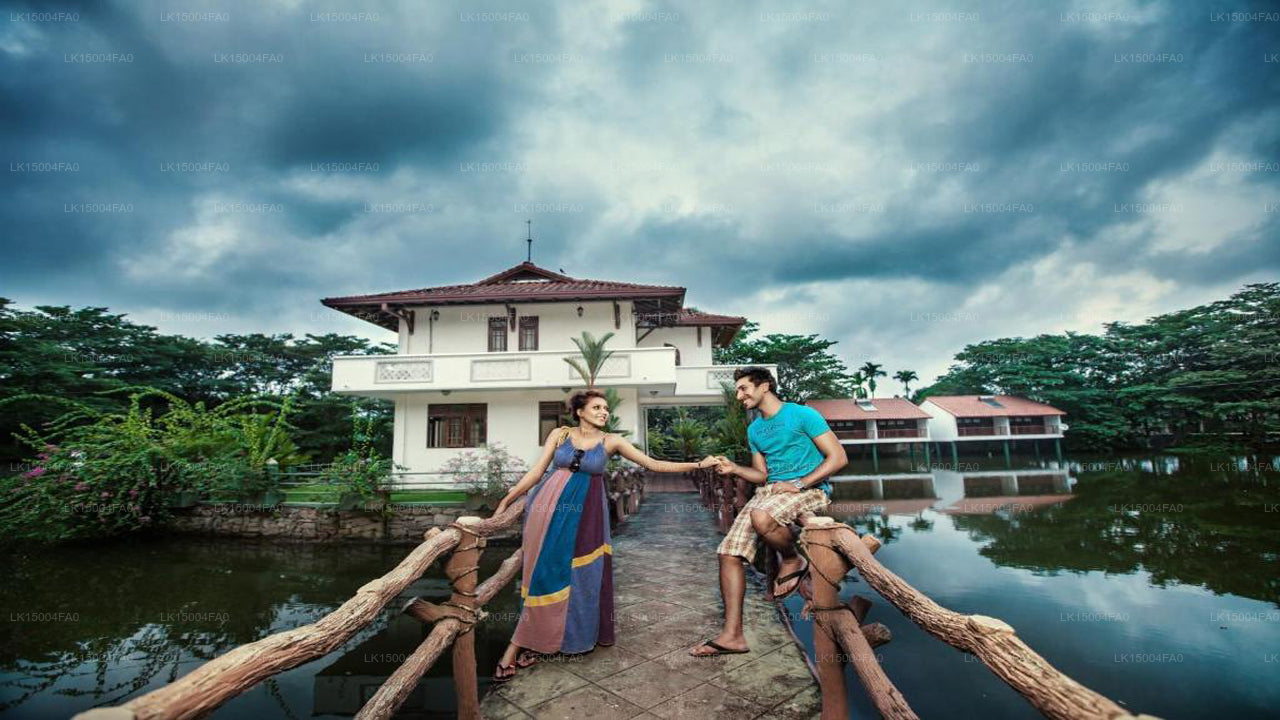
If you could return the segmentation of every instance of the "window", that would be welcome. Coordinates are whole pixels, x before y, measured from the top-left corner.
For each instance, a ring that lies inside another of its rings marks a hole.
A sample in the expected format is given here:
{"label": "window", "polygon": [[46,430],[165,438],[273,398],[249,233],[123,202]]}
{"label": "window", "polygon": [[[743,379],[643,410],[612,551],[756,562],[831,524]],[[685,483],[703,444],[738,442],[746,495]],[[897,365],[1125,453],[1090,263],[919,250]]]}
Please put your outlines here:
{"label": "window", "polygon": [[430,404],[428,410],[428,423],[427,448],[451,448],[476,447],[486,442],[486,422],[487,406],[481,402],[470,404]]}
{"label": "window", "polygon": [[519,319],[519,337],[518,346],[520,351],[534,351],[538,350],[538,331],[539,325],[537,316],[524,316]]}
{"label": "window", "polygon": [[551,432],[562,424],[562,416],[564,409],[564,404],[558,401],[539,402],[539,445],[544,444]]}
{"label": "window", "polygon": [[996,408],[1003,409],[1004,406],[993,396],[979,396],[979,401],[991,407]]}
{"label": "window", "polygon": [[507,349],[507,318],[498,316],[489,318],[488,329],[488,352],[505,352]]}
{"label": "window", "polygon": [[870,399],[856,399],[856,403],[859,408],[864,411],[870,412],[878,410]]}

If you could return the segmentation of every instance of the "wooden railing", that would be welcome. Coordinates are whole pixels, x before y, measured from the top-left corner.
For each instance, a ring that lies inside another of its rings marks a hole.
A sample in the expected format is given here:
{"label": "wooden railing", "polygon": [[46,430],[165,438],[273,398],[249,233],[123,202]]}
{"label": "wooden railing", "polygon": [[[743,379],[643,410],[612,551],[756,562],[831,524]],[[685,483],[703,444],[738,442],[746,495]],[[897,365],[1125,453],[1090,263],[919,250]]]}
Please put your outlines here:
{"label": "wooden railing", "polygon": [[958,436],[991,436],[997,434],[995,426],[960,426],[958,429]]}
{"label": "wooden railing", "polygon": [[[438,658],[452,645],[452,668],[457,700],[457,717],[467,720],[480,719],[473,627],[483,616],[483,607],[521,571],[522,550],[517,548],[488,579],[477,585],[479,559],[489,536],[519,521],[526,502],[522,496],[501,515],[488,518],[462,517],[447,527],[428,530],[423,541],[391,571],[359,588],[354,596],[317,622],[274,634],[226,652],[171,683],[117,707],[93,709],[77,715],[72,720],[193,720],[206,716],[230,700],[272,676],[334,652],[379,616],[385,606],[424,574],[437,560],[444,558],[444,572],[452,588],[450,599],[438,604],[414,597],[401,611],[433,627],[429,634],[356,714],[356,720],[380,720],[392,717]],[[643,474],[636,468],[607,473],[606,481],[613,512],[621,520],[636,510],[643,495]]]}
{"label": "wooden railing", "polygon": [[1044,425],[1010,425],[1009,430],[1011,435],[1030,434],[1051,434],[1057,431]]}
{"label": "wooden railing", "polygon": [[[803,516],[797,547],[810,560],[811,574],[800,590],[806,601],[803,613],[815,617],[814,664],[822,695],[822,720],[843,720],[849,716],[843,669],[844,661],[850,662],[882,717],[903,720],[919,718],[881,667],[872,649],[893,639],[889,630],[880,623],[862,624],[872,604],[866,597],[855,596],[847,603],[840,603],[840,583],[851,568],[856,568],[868,585],[924,630],[952,646],[973,655],[1047,717],[1063,720],[1110,720],[1153,717],[1133,714],[1113,701],[1066,676],[1018,638],[1013,628],[997,618],[957,613],[938,604],[879,563],[873,556],[882,544],[872,535],[859,536],[852,528],[827,517]],[[722,478],[705,471],[693,474],[705,499],[728,496]],[[746,494],[740,489],[731,495],[735,498]],[[732,504],[734,515],[742,505]]]}
{"label": "wooden railing", "polygon": [[877,437],[883,439],[894,438],[916,438],[923,437],[923,430],[919,428],[877,428]]}
{"label": "wooden railing", "polygon": [[869,438],[867,429],[861,429],[853,430],[834,430],[835,433],[838,439],[865,439]]}

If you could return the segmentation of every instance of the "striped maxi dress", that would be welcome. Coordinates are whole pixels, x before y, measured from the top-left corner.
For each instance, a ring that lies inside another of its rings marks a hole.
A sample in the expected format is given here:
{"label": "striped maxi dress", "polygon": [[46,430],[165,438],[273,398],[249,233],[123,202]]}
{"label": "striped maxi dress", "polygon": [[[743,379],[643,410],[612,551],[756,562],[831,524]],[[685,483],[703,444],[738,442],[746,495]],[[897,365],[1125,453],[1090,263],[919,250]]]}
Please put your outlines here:
{"label": "striped maxi dress", "polygon": [[[522,601],[521,615],[512,641],[517,645],[540,653],[585,653],[598,645],[614,644],[612,557],[607,496],[603,472],[608,458],[602,441],[586,451],[575,448],[566,435],[556,450],[546,474],[530,492],[523,523],[523,563],[520,590]],[[578,470],[570,469],[578,455]]]}

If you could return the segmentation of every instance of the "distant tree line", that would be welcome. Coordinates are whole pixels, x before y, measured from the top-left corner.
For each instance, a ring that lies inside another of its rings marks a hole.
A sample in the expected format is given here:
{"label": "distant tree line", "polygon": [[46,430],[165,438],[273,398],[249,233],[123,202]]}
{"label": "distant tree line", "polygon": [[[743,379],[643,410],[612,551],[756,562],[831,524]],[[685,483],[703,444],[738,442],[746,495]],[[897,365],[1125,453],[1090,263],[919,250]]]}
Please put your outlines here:
{"label": "distant tree line", "polygon": [[1100,449],[1165,445],[1230,450],[1261,447],[1280,430],[1280,283],[1249,284],[1227,299],[1150,318],[1142,324],[1108,323],[1100,335],[1071,332],[990,340],[964,347],[947,373],[917,393],[917,401],[932,395],[963,394],[1010,394],[1045,402],[1068,412],[1068,439],[1074,446]]}
{"label": "distant tree line", "polygon": [[[389,453],[393,413],[390,402],[338,395],[330,392],[333,355],[394,354],[395,346],[349,335],[225,334],[208,341],[159,333],[156,328],[136,323],[103,307],[36,306],[32,311],[17,309],[10,299],[0,298],[0,403],[0,433],[0,456],[11,462],[31,454],[13,438],[23,424],[37,428],[63,414],[75,402],[106,412],[126,410],[128,393],[102,393],[127,387],[148,387],[171,394],[189,404],[204,403],[209,409],[243,397],[290,397],[292,434],[298,453],[314,462],[328,462],[351,449],[353,422],[358,418],[372,430],[376,443]],[[61,398],[66,403],[14,399],[30,395]]]}

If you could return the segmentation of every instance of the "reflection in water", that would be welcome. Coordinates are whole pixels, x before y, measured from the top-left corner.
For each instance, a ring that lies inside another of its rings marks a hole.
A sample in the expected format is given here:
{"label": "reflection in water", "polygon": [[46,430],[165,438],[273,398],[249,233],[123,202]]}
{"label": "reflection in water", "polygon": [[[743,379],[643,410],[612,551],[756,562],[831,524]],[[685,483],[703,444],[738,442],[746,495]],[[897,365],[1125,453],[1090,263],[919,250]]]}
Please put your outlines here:
{"label": "reflection in water", "polygon": [[[880,474],[854,465],[836,484],[833,514],[884,541],[878,560],[941,604],[960,612],[991,614],[1011,623],[1025,641],[1070,676],[1133,709],[1166,718],[1274,718],[1280,705],[1280,522],[1280,466],[1273,457],[1206,460],[1148,457],[1074,458],[1061,468],[1031,463],[1009,471],[996,460],[926,467],[882,457]],[[52,548],[0,548],[12,576],[0,593],[0,718],[60,718],[96,706],[116,704],[168,682],[239,644],[317,620],[404,558],[407,547],[294,544],[171,537]],[[443,600],[449,592],[438,568],[389,604],[382,617],[333,654],[276,676],[221,708],[212,717],[281,719],[349,717],[423,640],[428,629],[398,614],[411,595]],[[854,573],[845,584],[845,598],[857,592],[876,601],[869,621],[888,624],[894,641],[876,651],[888,673],[922,717],[1036,718],[1039,713],[973,659],[927,635],[860,582]],[[491,615],[477,626],[477,657],[482,678],[490,672],[514,627],[519,602],[513,583],[488,606]],[[450,657],[446,652],[405,705],[401,718],[447,718],[453,715]],[[848,679],[855,718],[875,715],[851,671]],[[491,543],[480,574],[487,578],[512,549]],[[798,623],[798,635],[809,638],[809,624]],[[793,596],[786,607],[798,613],[800,600]]]}
{"label": "reflection in water", "polygon": [[[359,587],[394,567],[409,550],[405,547],[256,542],[243,540],[170,537],[48,548],[25,546],[0,549],[13,577],[0,592],[3,634],[0,638],[0,718],[63,718],[92,707],[115,705],[166,684],[228,650],[270,634],[314,622],[352,596]],[[278,718],[349,717],[426,635],[425,627],[398,614],[408,597],[448,598],[448,583],[437,568],[389,603],[382,616],[336,652],[279,675],[228,703],[212,716]],[[453,717],[448,653],[437,664],[405,709],[417,717]],[[510,636],[517,597],[504,591],[489,605],[494,614],[477,629],[482,675],[496,658],[490,647]],[[482,559],[481,575],[489,575],[512,549],[495,543]]]}

